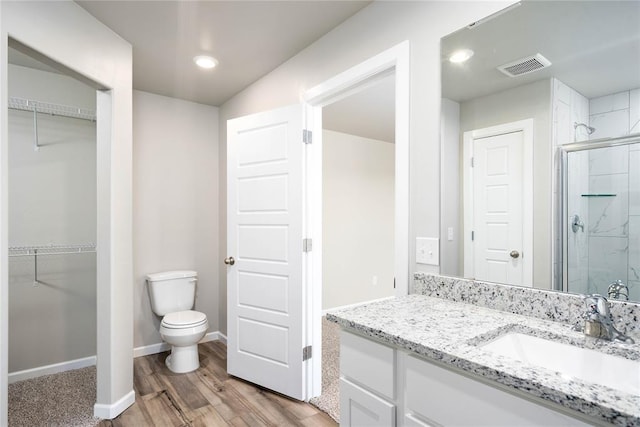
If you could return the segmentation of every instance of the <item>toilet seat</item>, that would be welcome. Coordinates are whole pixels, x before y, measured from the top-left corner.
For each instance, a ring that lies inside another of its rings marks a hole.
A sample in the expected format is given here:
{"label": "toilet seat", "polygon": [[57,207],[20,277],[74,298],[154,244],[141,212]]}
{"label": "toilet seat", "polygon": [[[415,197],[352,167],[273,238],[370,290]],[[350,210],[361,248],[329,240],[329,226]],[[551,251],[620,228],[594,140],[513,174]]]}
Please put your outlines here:
{"label": "toilet seat", "polygon": [[187,310],[176,312],[166,314],[161,322],[161,326],[168,329],[181,329],[198,327],[207,323],[207,318],[205,314],[194,310]]}

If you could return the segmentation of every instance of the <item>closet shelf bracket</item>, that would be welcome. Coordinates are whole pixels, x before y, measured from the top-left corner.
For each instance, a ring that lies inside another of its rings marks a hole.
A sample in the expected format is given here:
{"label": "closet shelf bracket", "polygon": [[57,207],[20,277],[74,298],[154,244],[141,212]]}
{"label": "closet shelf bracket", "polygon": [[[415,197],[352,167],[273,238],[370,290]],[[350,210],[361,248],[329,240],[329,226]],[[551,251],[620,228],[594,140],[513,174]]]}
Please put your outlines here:
{"label": "closet shelf bracket", "polygon": [[77,254],[86,253],[96,253],[96,244],[83,244],[81,245],[53,245],[31,246],[23,246],[9,247],[9,257],[17,257],[34,256],[34,275],[33,286],[37,286],[42,283],[38,278],[38,256],[57,255]]}

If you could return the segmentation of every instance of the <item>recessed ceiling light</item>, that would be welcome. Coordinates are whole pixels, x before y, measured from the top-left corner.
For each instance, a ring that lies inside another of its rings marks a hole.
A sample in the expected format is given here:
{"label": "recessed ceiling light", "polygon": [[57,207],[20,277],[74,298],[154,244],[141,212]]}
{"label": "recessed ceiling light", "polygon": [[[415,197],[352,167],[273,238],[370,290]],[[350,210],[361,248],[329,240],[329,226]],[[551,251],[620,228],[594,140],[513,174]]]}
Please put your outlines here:
{"label": "recessed ceiling light", "polygon": [[462,49],[457,51],[456,51],[449,57],[449,61],[453,63],[461,63],[466,61],[471,58],[474,54],[473,50],[467,49]]}
{"label": "recessed ceiling light", "polygon": [[198,66],[202,68],[209,69],[216,67],[218,63],[218,61],[214,58],[210,56],[204,55],[201,55],[194,57],[194,61]]}

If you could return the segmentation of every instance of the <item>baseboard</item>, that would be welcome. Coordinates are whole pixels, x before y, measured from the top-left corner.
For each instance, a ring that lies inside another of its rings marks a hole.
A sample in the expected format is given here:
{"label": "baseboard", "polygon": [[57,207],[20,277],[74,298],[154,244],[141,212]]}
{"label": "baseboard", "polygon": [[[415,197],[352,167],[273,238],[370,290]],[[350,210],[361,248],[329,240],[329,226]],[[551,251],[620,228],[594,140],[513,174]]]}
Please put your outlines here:
{"label": "baseboard", "polygon": [[[54,374],[96,365],[96,356],[89,357],[43,366],[25,370],[13,372],[8,374],[8,382],[9,384],[46,375]],[[164,342],[135,348],[133,352],[134,358],[158,353],[170,350],[170,346]],[[200,342],[205,342],[219,340],[226,344],[227,342],[227,337],[219,331],[207,333]]]}
{"label": "baseboard", "polygon": [[[146,346],[138,347],[134,348],[134,353],[133,351],[134,358],[155,354],[170,350],[170,345],[164,342]],[[207,333],[200,342],[201,343],[211,341],[220,340],[226,344],[227,340],[226,336],[218,331]]]}
{"label": "baseboard", "polygon": [[134,390],[132,390],[124,396],[113,404],[99,404],[97,402],[94,406],[94,416],[98,418],[105,419],[112,419],[116,417],[123,412],[135,402],[135,394]]}
{"label": "baseboard", "polygon": [[353,308],[359,306],[376,302],[378,302],[395,298],[394,296],[390,296],[392,297],[387,297],[376,299],[366,301],[352,304],[335,307],[329,309],[323,310],[322,311],[322,316],[324,316],[328,313],[339,310]]}
{"label": "baseboard", "polygon": [[54,374],[95,365],[96,363],[96,357],[94,356],[78,359],[34,368],[15,372],[8,374],[8,382],[9,384],[46,375]]}

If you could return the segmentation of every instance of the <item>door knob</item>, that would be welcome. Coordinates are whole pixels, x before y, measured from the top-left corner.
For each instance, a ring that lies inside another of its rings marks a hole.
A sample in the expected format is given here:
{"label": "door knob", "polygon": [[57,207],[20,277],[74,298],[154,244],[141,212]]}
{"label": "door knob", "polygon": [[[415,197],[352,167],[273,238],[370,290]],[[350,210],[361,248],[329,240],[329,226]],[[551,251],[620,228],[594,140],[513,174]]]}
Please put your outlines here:
{"label": "door knob", "polygon": [[510,252],[510,256],[515,259],[516,257],[517,259],[520,255],[518,251],[514,250],[513,250]]}
{"label": "door knob", "polygon": [[228,257],[224,259],[224,263],[228,265],[234,265],[235,263],[235,259],[232,257]]}

